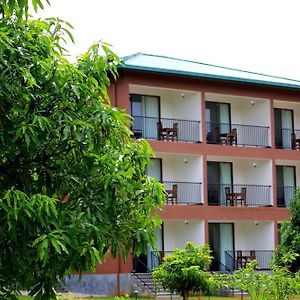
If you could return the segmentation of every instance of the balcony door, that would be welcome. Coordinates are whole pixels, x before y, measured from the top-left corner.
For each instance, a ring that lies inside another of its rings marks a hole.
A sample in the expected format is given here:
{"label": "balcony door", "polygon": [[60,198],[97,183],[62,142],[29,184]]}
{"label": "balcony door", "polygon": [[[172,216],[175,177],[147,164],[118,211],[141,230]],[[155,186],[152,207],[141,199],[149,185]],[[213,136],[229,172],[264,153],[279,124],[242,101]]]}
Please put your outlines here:
{"label": "balcony door", "polygon": [[156,96],[150,96],[144,95],[132,94],[130,96],[131,110],[131,114],[133,118],[133,123],[132,129],[134,136],[138,137],[142,137],[152,139],[157,139],[157,123],[160,118],[160,97]]}
{"label": "balcony door", "polygon": [[230,131],[230,104],[226,103],[212,102],[206,102],[206,115],[207,133],[206,131],[207,137],[207,142],[210,143],[217,143],[218,141],[218,134],[221,133],[225,133]]}
{"label": "balcony door", "polygon": [[274,108],[275,122],[275,142],[276,148],[291,148],[291,134],[293,130],[294,126],[293,121],[293,111],[294,110]]}
{"label": "balcony door", "polygon": [[[151,159],[151,164],[147,166],[146,167],[146,173],[148,176],[156,178],[158,181],[162,182],[162,159],[156,158],[155,159]],[[145,261],[144,261],[147,266],[148,270],[151,270],[153,266],[156,266],[158,262],[158,257],[153,248],[149,246],[147,246],[147,253],[148,254],[143,257]],[[163,225],[161,228],[155,229],[156,245],[158,251],[162,251],[164,250],[163,241]]]}
{"label": "balcony door", "polygon": [[234,251],[234,228],[233,223],[209,223],[209,243],[212,253],[213,258],[211,266],[211,271],[225,271],[226,261],[225,251]]}
{"label": "balcony door", "polygon": [[295,188],[296,184],[295,173],[295,167],[293,166],[276,166],[276,170],[277,190],[277,206],[281,207],[285,207],[289,206],[289,202],[294,196]]}
{"label": "balcony door", "polygon": [[225,186],[232,185],[232,162],[207,162],[207,169],[208,191],[208,205],[226,205]]}

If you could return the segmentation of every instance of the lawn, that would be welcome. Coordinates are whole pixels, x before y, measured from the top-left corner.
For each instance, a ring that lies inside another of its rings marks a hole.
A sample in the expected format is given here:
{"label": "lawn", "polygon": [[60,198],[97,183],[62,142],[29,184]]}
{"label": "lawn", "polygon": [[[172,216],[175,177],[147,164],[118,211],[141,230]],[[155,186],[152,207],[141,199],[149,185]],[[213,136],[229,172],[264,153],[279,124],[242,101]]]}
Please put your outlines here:
{"label": "lawn", "polygon": [[[78,300],[82,299],[99,300],[135,300],[135,298],[119,297],[92,297],[88,298],[60,298],[63,299],[71,299]],[[196,297],[190,299],[195,300],[209,300],[207,299],[214,300],[236,300],[241,299],[240,296],[236,297],[224,297],[210,296],[210,298],[206,296],[201,296],[200,298]],[[32,299],[34,298],[26,296],[22,296],[18,298],[21,300],[27,300]],[[156,299],[154,298],[145,298],[139,297],[138,300],[145,300]],[[164,299],[168,300],[171,298],[167,297]],[[174,300],[179,298],[177,297],[173,297]],[[248,298],[244,296],[244,298],[245,300]]]}
{"label": "lawn", "polygon": [[[218,296],[210,296],[210,298],[206,296],[201,296],[200,298],[196,297],[190,298],[193,300],[218,300],[234,300],[245,299],[243,300],[249,299],[249,298],[245,296],[242,299],[241,296],[230,297],[222,296],[224,297]],[[135,300],[135,298],[119,297],[100,297],[80,298],[73,298],[67,297],[69,298],[60,298],[63,299],[69,299],[78,300],[82,299],[99,300]],[[22,296],[18,298],[21,300],[27,300],[32,299],[34,298],[26,296]],[[145,298],[139,297],[138,300],[145,300],[156,299],[154,298]],[[299,299],[300,296],[292,298],[292,299],[296,300]],[[167,297],[166,296],[165,300],[169,300],[171,298]],[[177,297],[173,297],[174,300],[179,298]]]}

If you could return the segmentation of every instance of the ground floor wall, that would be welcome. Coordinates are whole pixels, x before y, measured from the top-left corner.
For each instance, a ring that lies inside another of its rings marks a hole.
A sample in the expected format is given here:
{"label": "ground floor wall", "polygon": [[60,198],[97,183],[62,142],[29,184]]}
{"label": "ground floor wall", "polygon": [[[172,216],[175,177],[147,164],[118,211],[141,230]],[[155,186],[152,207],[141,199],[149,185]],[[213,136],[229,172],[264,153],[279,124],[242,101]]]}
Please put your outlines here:
{"label": "ground floor wall", "polygon": [[79,275],[72,275],[70,278],[66,279],[65,288],[67,290],[74,293],[80,293],[88,295],[123,295],[127,294],[131,295],[135,287],[133,282],[132,275],[129,273],[125,274],[85,274],[79,280]]}

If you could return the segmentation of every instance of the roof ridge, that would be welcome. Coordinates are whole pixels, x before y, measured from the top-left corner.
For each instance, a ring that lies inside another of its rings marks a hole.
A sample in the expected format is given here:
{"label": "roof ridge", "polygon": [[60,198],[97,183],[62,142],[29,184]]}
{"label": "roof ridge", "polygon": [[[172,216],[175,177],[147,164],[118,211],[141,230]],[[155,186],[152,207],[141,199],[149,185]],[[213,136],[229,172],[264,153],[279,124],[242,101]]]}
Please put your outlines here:
{"label": "roof ridge", "polygon": [[190,60],[172,57],[161,55],[150,54],[146,53],[138,52],[134,54],[123,58],[129,59],[142,55],[155,57],[162,58],[166,58],[168,59],[180,61],[193,63],[197,64],[202,65],[230,70],[246,73],[250,74],[257,75],[274,78],[279,79],[287,80],[295,82],[300,83],[300,80],[292,79],[290,78],[273,75],[270,75],[262,73],[244,70],[239,69],[235,68],[228,67],[216,65]]}

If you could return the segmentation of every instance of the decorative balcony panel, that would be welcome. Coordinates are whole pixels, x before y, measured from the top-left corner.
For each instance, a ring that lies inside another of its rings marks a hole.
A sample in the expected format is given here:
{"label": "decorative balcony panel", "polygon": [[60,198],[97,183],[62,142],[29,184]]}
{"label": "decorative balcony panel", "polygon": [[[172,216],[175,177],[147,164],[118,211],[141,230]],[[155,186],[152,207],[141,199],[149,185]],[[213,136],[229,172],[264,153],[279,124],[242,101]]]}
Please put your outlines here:
{"label": "decorative balcony panel", "polygon": [[227,269],[231,271],[233,271],[239,269],[244,268],[249,261],[254,259],[258,261],[258,269],[263,270],[270,270],[270,265],[273,252],[272,250],[236,250],[234,251],[225,251],[225,264]]}
{"label": "decorative balcony panel", "polygon": [[272,206],[271,197],[271,186],[267,185],[260,185],[238,184],[208,184],[208,205],[225,206],[241,206],[256,207],[260,206],[264,207]]}
{"label": "decorative balcony panel", "polygon": [[207,135],[206,137],[207,143],[212,144],[220,144],[231,145],[244,146],[265,147],[270,147],[269,134],[269,127],[236,124],[224,123],[218,123],[206,122],[206,131]]}
{"label": "decorative balcony panel", "polygon": [[[188,142],[200,142],[200,121],[183,120],[179,119],[159,118],[153,117],[133,116],[133,121],[132,130],[135,137],[140,138],[163,140],[181,141]],[[175,132],[172,130],[176,130],[177,138],[173,138],[171,133],[169,138],[167,132]],[[160,132],[164,132],[166,133],[162,139]],[[161,131],[159,128],[159,124],[161,124]]]}
{"label": "decorative balcony panel", "polygon": [[166,198],[166,203],[169,204],[202,204],[201,195],[201,183],[187,182],[178,182],[164,181],[165,188],[168,194]]}
{"label": "decorative balcony panel", "polygon": [[275,128],[275,144],[277,149],[285,149],[300,150],[300,130],[298,129]]}
{"label": "decorative balcony panel", "polygon": [[290,205],[290,201],[294,198],[295,194],[295,191],[296,187],[294,186],[277,186],[277,206],[280,207],[289,207]]}

